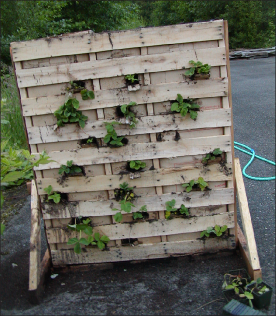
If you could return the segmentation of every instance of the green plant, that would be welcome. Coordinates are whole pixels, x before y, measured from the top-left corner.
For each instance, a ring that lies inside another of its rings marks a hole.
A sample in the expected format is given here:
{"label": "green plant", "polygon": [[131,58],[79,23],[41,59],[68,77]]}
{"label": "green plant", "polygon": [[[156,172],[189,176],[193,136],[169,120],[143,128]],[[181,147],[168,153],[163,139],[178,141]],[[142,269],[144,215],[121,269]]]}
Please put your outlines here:
{"label": "green plant", "polygon": [[136,123],[138,123],[138,120],[136,120],[135,115],[135,113],[131,111],[131,107],[137,105],[137,103],[135,102],[130,102],[129,104],[125,104],[121,105],[120,109],[126,119],[126,123],[129,123],[131,129],[135,127],[136,127]]}
{"label": "green plant", "polygon": [[94,142],[94,138],[88,138],[86,142],[87,144],[92,143]]}
{"label": "green plant", "polygon": [[131,161],[129,162],[129,166],[132,170],[133,169],[137,170],[142,169],[146,167],[146,163],[138,160],[139,161]]}
{"label": "green plant", "polygon": [[114,121],[112,122],[104,122],[107,132],[107,133],[104,138],[104,142],[107,144],[111,143],[110,144],[115,146],[118,147],[124,146],[124,144],[122,142],[122,141],[124,137],[118,137],[116,132],[113,126],[121,123]]}
{"label": "green plant", "polygon": [[79,85],[77,80],[77,82],[70,81],[70,85],[72,85],[66,89],[69,92],[73,93],[77,91],[80,91],[82,99],[83,100],[94,99],[95,97],[94,92],[89,90],[85,89],[85,87],[80,84]]}
{"label": "green plant", "polygon": [[209,74],[211,67],[210,65],[206,64],[204,64],[201,62],[200,61],[196,62],[192,60],[191,60],[188,62],[194,66],[189,69],[189,70],[185,72],[185,75],[189,76],[193,76],[193,75],[202,73],[205,74]]}
{"label": "green plant", "polygon": [[143,213],[147,213],[147,209],[146,205],[143,205],[139,210],[138,212],[134,212],[133,214],[133,218],[134,220],[138,219],[142,219],[143,217]]}
{"label": "green plant", "polygon": [[207,164],[209,160],[215,160],[217,156],[221,155],[222,154],[222,150],[221,152],[220,148],[217,148],[213,150],[214,151],[207,154],[206,155],[202,160],[202,163]]}
{"label": "green plant", "polygon": [[174,200],[168,201],[165,203],[166,207],[165,217],[166,219],[170,219],[171,217],[171,213],[184,215],[189,216],[189,209],[184,206],[186,205],[182,204],[181,205],[179,209],[175,208],[175,203],[177,202],[173,199]]}
{"label": "green plant", "polygon": [[83,171],[82,170],[79,166],[75,165],[73,165],[73,160],[69,161],[67,161],[66,165],[62,165],[60,168],[58,173],[62,175],[69,174],[79,173]]}
{"label": "green plant", "polygon": [[200,108],[200,106],[194,102],[194,99],[183,99],[183,97],[179,94],[177,94],[176,102],[172,103],[171,107],[171,111],[180,113],[182,117],[183,116],[184,117],[189,113],[191,119],[196,120],[198,114],[197,112]]}
{"label": "green plant", "polygon": [[244,297],[248,299],[249,303],[249,306],[253,308],[253,304],[252,301],[254,298],[253,294],[251,292],[245,291],[243,291],[245,292],[238,295],[242,298],[244,298]]}
{"label": "green plant", "polygon": [[[89,218],[87,219],[83,219],[82,222],[77,224],[77,220],[75,217],[75,224],[71,225],[67,225],[69,226],[67,227],[80,233],[79,234],[79,238],[75,237],[68,240],[67,244],[70,245],[75,245],[74,248],[74,252],[78,254],[82,253],[81,252],[81,244],[87,246],[91,244],[92,245],[97,245],[97,247],[101,250],[102,250],[106,247],[105,246],[110,240],[106,235],[100,236],[99,232],[94,234],[94,238],[92,235],[93,233],[93,229],[89,224],[91,220]],[[87,236],[87,238],[82,237],[82,230]],[[79,221],[81,218],[83,217],[79,217]]]}
{"label": "green plant", "polygon": [[134,83],[138,81],[139,83],[139,80],[135,78],[135,75],[133,74],[127,74],[129,75],[125,75],[125,79],[131,83],[133,84]]}
{"label": "green plant", "polygon": [[212,233],[216,235],[218,237],[222,236],[222,235],[227,229],[228,228],[227,225],[225,225],[221,227],[219,225],[215,225],[214,229],[213,227],[206,227],[208,228],[200,233],[200,238],[207,237],[207,238],[210,237],[211,232]]}
{"label": "green plant", "polygon": [[46,188],[44,188],[44,190],[47,194],[48,195],[48,199],[46,200],[52,200],[57,204],[59,203],[61,199],[61,195],[58,193],[53,191],[53,189],[51,185],[50,185]]}
{"label": "green plant", "polygon": [[57,125],[60,127],[67,123],[78,123],[81,128],[85,128],[85,122],[88,118],[87,116],[83,115],[81,111],[78,110],[79,106],[79,101],[75,98],[73,98],[69,97],[67,101],[54,112],[54,116],[58,117],[57,118]]}
{"label": "green plant", "polygon": [[181,186],[185,188],[187,193],[191,191],[192,191],[193,187],[198,185],[202,192],[208,185],[208,183],[204,181],[205,180],[201,177],[199,177],[198,180],[192,180],[188,183],[181,184],[183,185]]}

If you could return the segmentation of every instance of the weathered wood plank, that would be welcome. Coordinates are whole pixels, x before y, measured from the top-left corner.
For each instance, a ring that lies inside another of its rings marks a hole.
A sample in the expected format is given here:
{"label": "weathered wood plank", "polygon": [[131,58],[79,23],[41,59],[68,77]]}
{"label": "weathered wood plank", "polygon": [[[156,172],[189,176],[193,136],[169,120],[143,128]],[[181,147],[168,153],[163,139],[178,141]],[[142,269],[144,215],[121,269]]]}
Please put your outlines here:
{"label": "weathered wood plank", "polygon": [[[178,130],[179,131],[204,128],[220,127],[231,126],[231,109],[219,109],[215,110],[199,111],[196,121],[192,120],[188,115],[183,117],[179,114],[163,115],[149,116],[137,118],[136,128],[130,129],[128,124],[124,124],[125,119],[117,120],[123,123],[115,127],[118,136],[138,135]],[[112,122],[114,120],[107,120],[104,122],[103,120],[98,120],[94,121],[88,121],[83,129],[79,128],[77,124],[69,124],[63,127],[57,127],[57,125],[52,125],[33,127],[29,127],[28,130],[29,143],[34,144],[69,141],[74,140],[86,139],[89,137],[103,138],[107,133],[105,125],[105,122]]]}
{"label": "weathered wood plank", "polygon": [[[68,151],[57,151],[49,152],[48,154],[54,162],[36,167],[35,170],[40,170],[60,168],[61,164],[65,164],[69,160],[73,160],[74,163],[83,166],[97,164],[118,162],[136,160],[142,160],[164,158],[173,158],[181,156],[205,154],[208,153],[216,148],[220,148],[223,151],[227,152],[231,150],[230,137],[223,135],[219,136],[204,137],[181,139],[177,141],[149,143],[136,143],[128,145],[128,150],[126,151],[124,147],[116,148],[116,149],[107,147],[95,148],[85,148]],[[39,154],[33,154],[38,158]]]}
{"label": "weathered wood plank", "polygon": [[47,193],[43,190],[51,184],[53,191],[57,191],[62,193],[83,192],[93,191],[110,190],[118,188],[121,183],[126,182],[130,183],[130,185],[139,188],[143,188],[167,185],[182,184],[196,178],[203,176],[205,181],[226,181],[232,179],[231,166],[233,165],[226,165],[223,167],[219,164],[215,164],[207,167],[202,166],[198,166],[198,168],[194,168],[194,166],[187,166],[180,168],[159,169],[148,171],[141,173],[141,177],[130,180],[129,174],[123,175],[105,175],[93,177],[68,177],[63,184],[59,184],[59,179],[49,178],[42,178],[37,181],[39,195],[44,195]]}
{"label": "weathered wood plank", "polygon": [[[133,238],[151,237],[156,236],[171,235],[183,233],[189,233],[202,231],[209,227],[213,227],[216,225],[222,226],[227,225],[229,229],[234,227],[234,213],[224,213],[211,216],[193,217],[188,219],[180,218],[175,218],[170,220],[162,219],[157,220],[133,223],[118,223],[109,225],[105,225],[93,227],[93,233],[99,232],[102,235],[108,236],[110,240]],[[71,230],[67,228],[52,228],[47,230],[48,243],[65,243],[71,238],[77,237],[80,234],[75,231]],[[83,233],[81,234],[85,237],[88,237]]]}
{"label": "weathered wood plank", "polygon": [[[148,212],[154,212],[166,209],[165,203],[170,200],[175,199],[176,202],[175,207],[179,208],[182,203],[188,208],[192,208],[212,206],[217,206],[234,203],[234,192],[233,188],[227,188],[225,189],[221,189],[208,191],[198,192],[197,191],[188,193],[184,192],[180,193],[174,193],[151,196],[142,196],[137,198],[134,203],[136,207],[135,210],[137,210],[144,205],[146,205]],[[71,202],[67,204],[62,204],[46,203],[42,205],[43,219],[61,218],[69,218],[81,216],[84,217],[92,217],[115,215],[111,208],[119,208],[119,203],[114,200],[108,200],[106,201],[89,201]],[[213,210],[211,209],[206,211],[206,213]]]}
{"label": "weathered wood plank", "polygon": [[184,43],[204,41],[218,40],[223,38],[222,29],[223,23],[222,19],[217,21],[174,25],[170,26],[162,26],[158,28],[141,28],[133,30],[98,33],[94,33],[91,31],[86,31],[53,37],[22,42],[15,42],[11,43],[11,47],[14,61],[30,60],[56,56],[71,55],[98,52],[120,49],[161,45],[168,44]]}
{"label": "weathered wood plank", "polygon": [[103,60],[87,61],[77,63],[29,69],[22,69],[17,71],[17,81],[19,88],[56,84],[70,81],[79,80],[95,79],[111,77],[122,76],[132,73],[143,73],[158,72],[182,69],[192,67],[189,63],[190,60],[199,60],[212,66],[217,66],[226,65],[225,52],[225,48],[214,48],[191,50],[152,55],[136,56]]}
{"label": "weathered wood plank", "polygon": [[[141,89],[133,93],[129,92],[126,88],[94,91],[95,95],[95,99],[91,100],[82,100],[79,94],[74,95],[80,102],[80,111],[102,108],[107,108],[128,103],[132,101],[138,104],[175,100],[178,93],[181,92],[182,98],[205,98],[226,96],[228,91],[228,83],[227,78],[220,79],[213,79],[188,82],[168,83],[163,84],[142,86]],[[49,114],[53,114],[65,101],[65,95],[52,95],[50,96],[35,98],[22,98],[22,107],[24,116],[31,116]]]}
{"label": "weathered wood plank", "polygon": [[110,251],[101,251],[98,249],[87,249],[87,251],[79,254],[74,253],[74,250],[60,250],[52,251],[52,260],[54,265],[75,264],[110,262],[118,262],[134,260],[153,259],[170,257],[174,256],[189,255],[208,252],[216,252],[227,249],[235,249],[235,244],[232,238],[227,239],[215,238],[204,240],[194,240],[170,242],[140,245],[133,247],[114,247],[110,248]]}

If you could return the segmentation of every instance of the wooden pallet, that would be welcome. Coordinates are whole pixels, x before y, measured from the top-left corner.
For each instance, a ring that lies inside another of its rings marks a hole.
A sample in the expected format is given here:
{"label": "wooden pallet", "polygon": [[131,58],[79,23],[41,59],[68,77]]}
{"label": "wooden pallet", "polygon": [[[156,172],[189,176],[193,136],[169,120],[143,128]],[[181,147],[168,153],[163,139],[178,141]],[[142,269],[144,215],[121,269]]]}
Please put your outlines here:
{"label": "wooden pallet", "polygon": [[[176,255],[183,255],[236,248],[239,235],[235,202],[235,180],[232,109],[227,21],[217,21],[177,25],[97,34],[87,31],[49,38],[11,44],[11,53],[20,96],[22,112],[30,149],[36,157],[45,149],[54,162],[35,168],[35,182],[39,204],[35,210],[42,212],[51,260],[54,267],[66,265],[160,258]],[[95,92],[95,99],[83,101],[78,93],[73,95],[80,101],[80,110],[89,118],[83,130],[73,124],[58,128],[53,113],[65,102],[65,93],[70,81],[83,81],[86,88]],[[79,255],[74,253],[73,246],[67,245],[68,239],[76,236],[75,232],[68,231],[67,225],[78,216],[90,217],[94,232],[107,235],[110,239],[108,252],[89,247]],[[139,121],[133,130],[126,125],[116,127],[117,134],[128,138],[128,145],[120,148],[109,148],[102,142],[106,132],[104,122],[116,120],[116,106],[136,101],[135,111]],[[131,214],[124,213],[122,223],[115,223],[113,207],[119,206],[114,199],[114,191],[124,181],[135,187],[134,192],[138,197],[135,201],[137,210],[143,205],[147,205],[149,220],[134,221]],[[170,107],[179,92],[184,98],[197,98],[201,108],[196,121],[170,112]],[[212,65],[209,79],[192,81],[184,75],[191,59]],[[176,208],[183,204],[190,209],[191,218],[175,218],[167,221],[164,214],[166,201],[176,199]],[[66,183],[60,184],[58,169],[69,160],[84,168],[85,176],[67,178]],[[212,191],[184,193],[181,184],[203,175]],[[228,226],[227,238],[199,239],[200,232],[215,224]],[[67,194],[68,203],[54,205],[46,202],[44,189],[50,184],[55,191]],[[225,165],[216,162],[205,167],[201,162],[204,155],[218,147],[224,152]],[[143,160],[147,167],[135,177],[126,172],[126,163],[131,160]],[[124,75],[137,73],[141,86],[138,91],[128,91]],[[82,148],[80,141],[89,137],[97,137],[100,147]],[[138,245],[124,243],[137,238]]]}

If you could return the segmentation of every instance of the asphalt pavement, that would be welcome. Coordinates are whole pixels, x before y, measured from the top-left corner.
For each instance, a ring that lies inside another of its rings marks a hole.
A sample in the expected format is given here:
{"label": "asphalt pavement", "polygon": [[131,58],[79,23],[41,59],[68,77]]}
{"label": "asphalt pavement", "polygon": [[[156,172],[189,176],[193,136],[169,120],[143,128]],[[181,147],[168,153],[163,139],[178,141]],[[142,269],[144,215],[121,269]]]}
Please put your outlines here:
{"label": "asphalt pavement", "polygon": [[[28,302],[28,276],[30,217],[30,196],[24,197],[16,215],[11,218],[1,242],[1,253],[9,253],[1,256],[1,274],[0,278],[1,300],[1,315],[204,315],[222,315],[222,309],[226,302],[221,293],[221,286],[223,275],[228,270],[245,267],[239,254],[216,256],[218,255],[196,256],[156,260],[133,264],[129,263],[116,263],[113,269],[99,270],[92,268],[88,271],[60,274],[54,279],[47,280],[42,302],[35,307]],[[248,145],[255,150],[256,154],[275,161],[275,56],[264,59],[240,60],[231,60],[231,74],[235,141]],[[273,286],[275,292],[275,181],[257,181],[244,179],[263,275],[263,279]],[[275,176],[275,167],[259,161],[255,161],[248,169],[248,173],[254,176]],[[242,168],[251,157],[235,149],[235,156],[240,158]],[[275,293],[268,313],[275,316]],[[43,239],[43,252],[46,247],[45,239]]]}

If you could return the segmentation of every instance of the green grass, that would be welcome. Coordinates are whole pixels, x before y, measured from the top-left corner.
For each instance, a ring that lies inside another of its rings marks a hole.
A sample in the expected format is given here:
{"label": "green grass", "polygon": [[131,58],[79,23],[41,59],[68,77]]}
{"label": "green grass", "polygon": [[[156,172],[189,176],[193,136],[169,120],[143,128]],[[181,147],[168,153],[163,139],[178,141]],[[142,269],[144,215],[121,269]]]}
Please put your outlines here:
{"label": "green grass", "polygon": [[8,145],[14,149],[28,149],[24,128],[21,112],[16,83],[15,80],[14,75],[10,74],[1,76],[1,142],[8,139]]}

